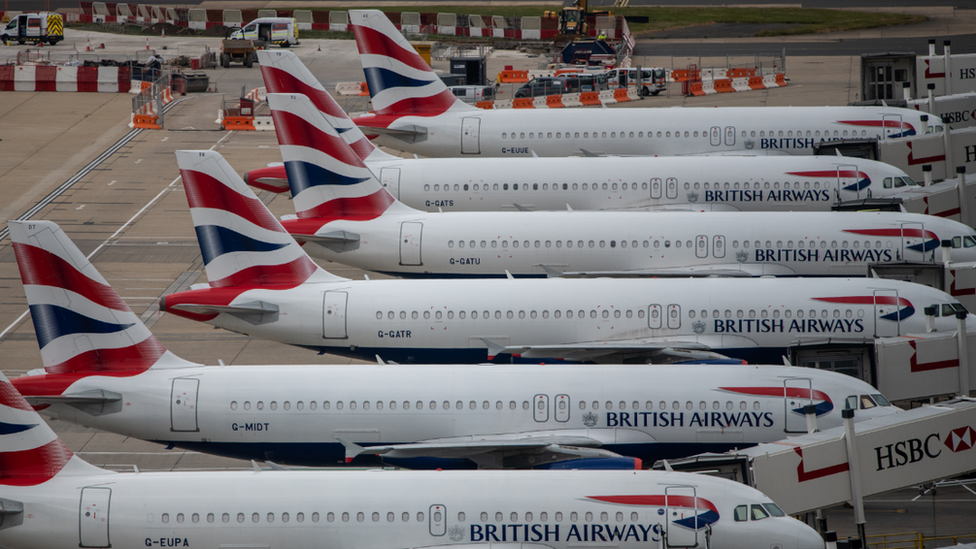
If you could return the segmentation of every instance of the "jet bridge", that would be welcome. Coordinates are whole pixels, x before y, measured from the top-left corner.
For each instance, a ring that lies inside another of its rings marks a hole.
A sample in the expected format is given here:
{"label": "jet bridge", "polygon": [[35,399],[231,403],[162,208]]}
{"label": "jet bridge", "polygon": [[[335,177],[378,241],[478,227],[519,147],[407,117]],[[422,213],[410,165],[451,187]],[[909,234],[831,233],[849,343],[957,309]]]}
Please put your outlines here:
{"label": "jet bridge", "polygon": [[[725,454],[707,454],[667,463],[675,470],[706,472],[732,478],[756,488],[767,495],[789,514],[799,514],[853,501],[869,496],[963,474],[976,469],[976,399],[965,398],[909,410],[856,423]],[[849,452],[846,431],[849,427],[855,435]],[[665,468],[664,462],[657,462],[655,469]]]}

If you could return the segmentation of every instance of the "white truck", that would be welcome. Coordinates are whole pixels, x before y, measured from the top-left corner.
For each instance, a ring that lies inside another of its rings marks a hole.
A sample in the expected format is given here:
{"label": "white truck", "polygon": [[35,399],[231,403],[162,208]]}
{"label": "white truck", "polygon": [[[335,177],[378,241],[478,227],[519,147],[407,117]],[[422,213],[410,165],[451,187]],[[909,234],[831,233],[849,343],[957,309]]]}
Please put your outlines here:
{"label": "white truck", "polygon": [[63,30],[63,21],[60,14],[49,12],[25,13],[14,16],[0,33],[0,39],[4,44],[15,41],[20,44],[31,42],[38,43],[45,42],[53,45],[64,39]]}
{"label": "white truck", "polygon": [[270,17],[255,19],[243,27],[232,32],[228,38],[232,40],[250,40],[288,47],[299,44],[297,22],[295,18]]}

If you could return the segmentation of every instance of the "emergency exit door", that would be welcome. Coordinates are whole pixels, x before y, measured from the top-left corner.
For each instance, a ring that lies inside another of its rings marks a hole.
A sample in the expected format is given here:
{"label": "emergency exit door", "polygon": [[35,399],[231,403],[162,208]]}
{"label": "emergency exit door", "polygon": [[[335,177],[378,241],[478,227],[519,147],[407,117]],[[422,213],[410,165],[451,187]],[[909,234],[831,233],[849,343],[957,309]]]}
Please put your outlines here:
{"label": "emergency exit door", "polygon": [[111,489],[106,487],[86,487],[82,489],[79,510],[79,530],[80,538],[79,547],[93,547],[102,548],[111,547],[109,531],[109,524]]}
{"label": "emergency exit door", "polygon": [[462,122],[461,149],[462,154],[480,154],[480,118],[474,117],[463,117]]}
{"label": "emergency exit door", "polygon": [[413,266],[417,266],[422,265],[422,248],[421,250],[423,224],[419,222],[403,222],[401,225],[399,250],[400,252],[400,265]]}
{"label": "emergency exit door", "polygon": [[533,400],[533,414],[535,422],[546,422],[549,418],[549,399],[548,395],[540,394],[536,394]]}
{"label": "emergency exit door", "polygon": [[171,430],[175,432],[198,432],[197,415],[197,408],[199,380],[194,378],[177,378],[172,381],[171,396]]}

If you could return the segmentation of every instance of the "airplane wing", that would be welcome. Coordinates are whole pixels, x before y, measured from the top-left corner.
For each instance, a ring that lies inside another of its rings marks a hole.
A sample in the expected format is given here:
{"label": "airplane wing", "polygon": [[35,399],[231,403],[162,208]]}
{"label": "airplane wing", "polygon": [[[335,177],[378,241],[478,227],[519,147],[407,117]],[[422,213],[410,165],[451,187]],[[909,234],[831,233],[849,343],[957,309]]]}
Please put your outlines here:
{"label": "airplane wing", "polygon": [[604,429],[576,429],[444,438],[401,444],[372,446],[364,447],[341,438],[336,439],[346,448],[346,461],[350,462],[358,455],[363,454],[402,459],[407,458],[433,457],[437,458],[470,459],[483,468],[517,468],[582,458],[618,458],[624,456],[599,448],[607,443],[645,443],[655,441],[650,435],[637,430],[608,428]]}
{"label": "airplane wing", "polygon": [[548,266],[540,265],[549,277],[585,278],[596,277],[744,277],[769,276],[792,276],[796,275],[795,271],[784,266],[773,264],[741,263],[729,263],[675,268],[661,268],[608,271],[567,271],[561,272]]}
{"label": "airplane wing", "polygon": [[757,343],[752,339],[737,335],[716,335],[698,336],[687,335],[683,336],[658,337],[624,340],[581,342],[550,345],[527,345],[505,346],[496,343],[487,338],[480,338],[488,347],[489,357],[506,354],[535,359],[560,359],[570,361],[588,361],[608,363],[614,363],[624,359],[642,358],[647,359],[652,363],[666,363],[695,360],[725,360],[730,358],[710,350],[714,348],[735,347],[756,347]]}
{"label": "airplane wing", "polygon": [[252,324],[260,324],[276,320],[279,309],[277,305],[260,301],[251,302],[229,305],[199,304],[185,303],[171,306],[172,308],[197,314],[218,314],[222,313],[234,315]]}

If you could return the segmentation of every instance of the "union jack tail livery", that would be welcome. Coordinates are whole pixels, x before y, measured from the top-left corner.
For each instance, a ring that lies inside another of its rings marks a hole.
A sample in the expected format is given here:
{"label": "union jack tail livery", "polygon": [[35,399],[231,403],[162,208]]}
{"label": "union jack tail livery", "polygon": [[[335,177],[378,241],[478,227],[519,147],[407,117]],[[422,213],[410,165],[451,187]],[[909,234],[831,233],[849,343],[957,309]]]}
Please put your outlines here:
{"label": "union jack tail livery", "polygon": [[479,110],[458,100],[385,15],[379,10],[349,10],[349,18],[353,28],[374,110],[378,115],[398,115],[435,116],[451,110]]}
{"label": "union jack tail livery", "polygon": [[413,211],[398,202],[377,180],[355,152],[339,135],[330,118],[323,116],[307,96],[295,94],[268,94],[268,101],[271,108],[279,143],[287,172],[298,220],[285,222],[292,234],[313,234],[322,224],[335,220],[368,220],[377,218],[389,210],[408,212]]}
{"label": "union jack tail livery", "polygon": [[73,454],[25,400],[4,374],[0,373],[0,486],[36,486],[46,482],[58,475],[72,475],[113,474],[82,461]]}
{"label": "union jack tail livery", "polygon": [[176,153],[189,205],[211,288],[267,286],[281,286],[294,287],[307,282],[323,282],[343,280],[316,266],[219,153],[211,151],[177,151]]}
{"label": "union jack tail livery", "polygon": [[314,76],[293,52],[261,50],[258,54],[263,79],[268,94],[301,94],[306,96],[314,103],[315,107],[329,122],[362,160],[373,159],[390,159],[395,157],[381,151],[370,142]]}
{"label": "union jack tail livery", "polygon": [[72,379],[96,374],[118,376],[134,375],[151,367],[164,368],[190,365],[166,350],[60,228],[51,221],[7,221],[46,373],[51,374],[65,374]]}

